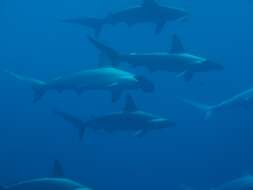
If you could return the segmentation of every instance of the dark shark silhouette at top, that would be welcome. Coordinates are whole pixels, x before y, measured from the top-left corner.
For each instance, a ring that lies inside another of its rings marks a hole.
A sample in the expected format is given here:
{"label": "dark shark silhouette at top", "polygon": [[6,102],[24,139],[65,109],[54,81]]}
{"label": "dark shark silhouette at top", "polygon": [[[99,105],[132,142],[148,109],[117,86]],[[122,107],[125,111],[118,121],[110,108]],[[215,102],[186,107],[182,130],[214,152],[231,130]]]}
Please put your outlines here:
{"label": "dark shark silhouette at top", "polygon": [[125,23],[130,26],[140,23],[155,23],[156,27],[155,33],[158,34],[162,31],[167,22],[178,20],[186,18],[189,14],[185,10],[171,7],[163,6],[159,4],[154,0],[144,0],[142,4],[136,7],[130,8],[113,13],[108,16],[104,18],[85,18],[69,19],[63,20],[63,22],[79,24],[85,26],[94,30],[97,37],[99,35],[102,29],[105,24],[110,24],[115,25],[119,23]]}

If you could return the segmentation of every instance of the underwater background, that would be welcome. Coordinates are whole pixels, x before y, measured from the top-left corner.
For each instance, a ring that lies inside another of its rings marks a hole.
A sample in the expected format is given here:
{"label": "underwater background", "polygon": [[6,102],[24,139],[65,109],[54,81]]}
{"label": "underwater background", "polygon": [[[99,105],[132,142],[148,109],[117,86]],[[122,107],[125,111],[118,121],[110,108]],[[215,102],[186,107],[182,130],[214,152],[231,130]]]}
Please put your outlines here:
{"label": "underwater background", "polygon": [[[168,130],[153,132],[141,139],[125,134],[103,134],[91,132],[80,142],[76,130],[52,114],[52,110],[56,108],[68,111],[86,119],[106,113],[122,110],[124,99],[115,104],[111,104],[109,94],[90,92],[77,96],[73,93],[48,93],[38,104],[33,104],[30,87],[12,79],[4,73],[0,75],[0,169],[0,184],[8,184],[27,179],[50,176],[54,159],[60,159],[68,177],[96,189],[177,189],[181,189],[182,184],[198,189],[209,189],[225,181],[253,171],[252,136],[253,110],[246,111],[240,109],[222,113],[208,121],[203,120],[203,113],[183,103],[182,99],[187,98],[210,104],[217,103],[239,92],[253,87],[253,53],[253,31],[252,18],[253,2],[246,0],[219,1],[181,0],[160,0],[159,3],[184,8],[191,13],[188,21],[169,23],[161,34],[155,36],[153,26],[149,24],[138,25],[131,28],[123,24],[112,27],[107,25],[99,38],[122,52],[137,52],[168,51],[171,44],[171,36],[175,33],[179,35],[188,51],[211,58],[224,65],[224,72],[198,74],[189,84],[179,79],[175,75],[164,72],[150,73],[143,69],[132,70],[136,73],[144,74],[156,83],[156,90],[153,94],[133,93],[138,106],[142,109],[162,115],[177,122],[177,126]],[[56,0],[52,1],[16,0],[1,0],[0,5],[0,45],[1,71],[6,69],[45,80],[57,76],[97,67],[97,50],[87,41],[88,30],[80,26],[73,26],[58,21],[63,18],[86,16],[103,17],[111,11],[119,10],[140,3],[136,0],[91,0]],[[125,68],[131,71],[130,67],[124,65]]]}

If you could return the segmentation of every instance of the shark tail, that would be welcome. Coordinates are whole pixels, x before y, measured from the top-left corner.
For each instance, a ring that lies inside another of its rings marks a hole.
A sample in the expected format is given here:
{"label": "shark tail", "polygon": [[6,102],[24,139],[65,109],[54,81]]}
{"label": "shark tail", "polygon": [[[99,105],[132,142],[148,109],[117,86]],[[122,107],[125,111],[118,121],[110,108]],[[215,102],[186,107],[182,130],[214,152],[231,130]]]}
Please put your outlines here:
{"label": "shark tail", "polygon": [[205,114],[205,120],[207,120],[211,118],[213,114],[214,110],[214,106],[211,106],[203,104],[189,100],[184,100],[184,102],[204,112]]}
{"label": "shark tail", "polygon": [[86,128],[86,123],[82,121],[82,120],[77,117],[65,112],[58,111],[54,111],[54,113],[63,119],[67,122],[74,126],[78,131],[79,137],[81,141],[83,139]]}
{"label": "shark tail", "polygon": [[96,37],[98,37],[102,31],[103,27],[105,23],[105,20],[103,19],[97,18],[93,18],[89,17],[91,18],[81,18],[65,19],[61,20],[61,22],[74,24],[78,24],[84,26],[93,30],[95,34]]}
{"label": "shark tail", "polygon": [[38,102],[44,95],[46,93],[47,89],[47,83],[43,81],[28,77],[23,76],[10,71],[7,71],[6,69],[5,73],[6,73],[17,80],[20,81],[30,84],[32,88],[34,93],[33,100],[34,103]]}
{"label": "shark tail", "polygon": [[64,173],[64,172],[61,162],[59,160],[55,160],[53,164],[53,167],[52,176],[56,178],[61,178],[65,176]]}
{"label": "shark tail", "polygon": [[88,38],[91,43],[101,52],[101,57],[105,58],[105,57],[110,61],[111,65],[117,67],[119,64],[121,60],[121,56],[119,52],[116,50],[104,44],[93,38],[89,36]]}

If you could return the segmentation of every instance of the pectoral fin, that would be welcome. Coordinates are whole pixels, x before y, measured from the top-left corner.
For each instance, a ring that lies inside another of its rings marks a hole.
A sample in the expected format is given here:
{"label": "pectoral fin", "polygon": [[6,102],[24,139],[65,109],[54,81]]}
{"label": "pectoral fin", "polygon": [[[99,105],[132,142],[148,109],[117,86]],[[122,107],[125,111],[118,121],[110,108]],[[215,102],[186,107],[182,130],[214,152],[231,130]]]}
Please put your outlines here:
{"label": "pectoral fin", "polygon": [[187,71],[184,71],[182,72],[177,75],[177,78],[180,78],[184,76]]}
{"label": "pectoral fin", "polygon": [[157,23],[156,22],[156,27],[155,34],[160,34],[165,26],[166,22],[167,21],[161,21]]}
{"label": "pectoral fin", "polygon": [[115,82],[111,83],[106,87],[111,88],[118,86],[119,83],[118,82]]}
{"label": "pectoral fin", "polygon": [[135,136],[140,138],[144,137],[147,133],[147,130],[143,129],[144,130],[140,130],[135,133]]}
{"label": "pectoral fin", "polygon": [[192,80],[194,73],[194,72],[187,70],[183,72],[178,74],[177,77],[179,78],[183,77],[186,82],[188,82]]}

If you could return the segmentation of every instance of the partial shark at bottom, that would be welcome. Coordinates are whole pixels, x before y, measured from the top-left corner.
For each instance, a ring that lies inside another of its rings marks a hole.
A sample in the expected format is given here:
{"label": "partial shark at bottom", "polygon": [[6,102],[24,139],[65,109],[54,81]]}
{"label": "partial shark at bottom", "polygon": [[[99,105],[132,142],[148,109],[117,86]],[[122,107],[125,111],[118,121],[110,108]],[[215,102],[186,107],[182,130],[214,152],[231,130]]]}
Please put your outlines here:
{"label": "partial shark at bottom", "polygon": [[35,179],[21,182],[19,183],[4,187],[5,186],[1,187],[1,190],[91,190],[90,188],[83,186],[83,185],[71,180],[62,178],[38,178],[40,179]]}

